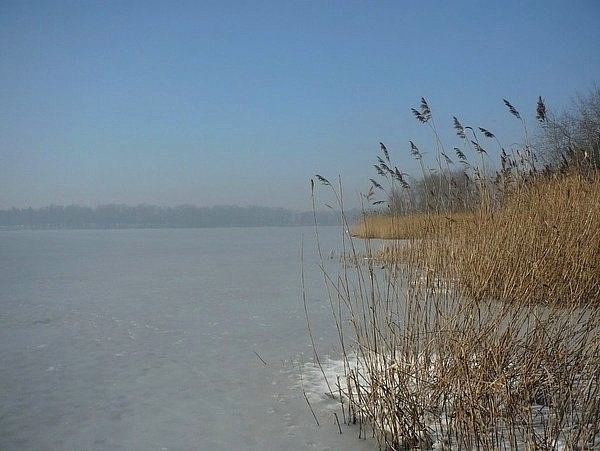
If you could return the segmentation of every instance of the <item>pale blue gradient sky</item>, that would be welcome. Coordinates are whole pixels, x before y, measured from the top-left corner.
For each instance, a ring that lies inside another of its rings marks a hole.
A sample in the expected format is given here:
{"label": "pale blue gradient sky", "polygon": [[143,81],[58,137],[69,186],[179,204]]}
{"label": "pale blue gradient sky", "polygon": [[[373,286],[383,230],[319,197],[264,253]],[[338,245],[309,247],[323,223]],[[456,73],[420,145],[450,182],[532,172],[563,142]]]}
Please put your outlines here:
{"label": "pale blue gradient sky", "polygon": [[218,204],[267,205],[304,209],[310,208],[309,180],[316,172],[332,178],[341,175],[349,203],[367,188],[379,141],[386,141],[399,168],[414,169],[408,150],[408,139],[414,139],[425,149],[433,142],[424,128],[416,123],[410,112],[424,95],[429,101],[439,128],[450,149],[456,144],[451,128],[451,115],[457,115],[463,123],[492,129],[508,145],[521,139],[518,121],[507,114],[501,98],[508,98],[533,124],[537,95],[542,95],[551,109],[561,110],[575,94],[591,89],[600,74],[600,3],[596,1],[503,1],[405,2],[165,1],[47,1],[5,0],[0,3],[0,208],[76,204],[90,206],[108,203],[209,206]]}

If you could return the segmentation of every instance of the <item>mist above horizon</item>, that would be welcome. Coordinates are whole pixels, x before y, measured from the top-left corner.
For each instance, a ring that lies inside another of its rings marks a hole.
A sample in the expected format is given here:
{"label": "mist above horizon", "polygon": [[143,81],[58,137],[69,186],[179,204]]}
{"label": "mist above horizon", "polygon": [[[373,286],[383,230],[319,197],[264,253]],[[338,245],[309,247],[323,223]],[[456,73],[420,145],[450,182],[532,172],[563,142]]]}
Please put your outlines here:
{"label": "mist above horizon", "polygon": [[[543,96],[548,106],[558,111],[578,92],[591,86],[600,72],[599,31],[600,7],[591,2],[575,6],[558,1],[537,5],[514,1],[482,5],[468,0],[449,4],[351,4],[344,2],[290,4],[270,1],[260,5],[235,2],[172,5],[164,2],[68,3],[36,1],[5,4],[0,15],[1,64],[0,74],[0,209],[69,205],[94,206],[110,204],[208,207],[218,205],[282,207],[302,211],[312,209],[310,179],[318,172],[333,181],[340,175],[348,207],[359,206],[359,193],[367,191],[380,140],[386,143],[396,164],[407,173],[418,168],[408,152],[408,139],[415,140],[424,151],[433,145],[430,130],[416,123],[410,112],[422,96],[428,98],[442,139],[452,145],[451,117],[456,114],[465,123],[486,127],[508,144],[521,140],[521,126],[507,114],[501,100],[506,97],[524,114],[534,118],[536,97]],[[326,190],[318,190],[317,206],[330,201]]]}
{"label": "mist above horizon", "polygon": [[[296,211],[288,209],[272,207],[242,207],[230,206],[198,207],[186,205],[175,207],[163,207],[148,205],[129,206],[123,205],[103,205],[95,208],[75,206],[51,206],[38,209],[27,208],[21,209],[0,210],[0,230],[47,229],[118,229],[141,228],[190,228],[237,227],[300,226],[321,226],[342,225],[339,213],[333,210],[307,211]],[[352,221],[360,215],[360,210],[347,211],[345,215],[348,220]]]}

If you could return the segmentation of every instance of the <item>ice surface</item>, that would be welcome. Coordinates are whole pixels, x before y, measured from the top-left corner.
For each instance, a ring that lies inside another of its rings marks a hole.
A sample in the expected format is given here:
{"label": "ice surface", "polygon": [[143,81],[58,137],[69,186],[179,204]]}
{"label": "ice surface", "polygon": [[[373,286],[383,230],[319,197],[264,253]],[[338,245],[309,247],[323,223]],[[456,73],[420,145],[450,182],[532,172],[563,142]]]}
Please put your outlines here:
{"label": "ice surface", "polygon": [[[335,346],[335,333],[323,295],[322,278],[315,264],[311,228],[47,231],[0,232],[0,387],[0,449],[365,449],[373,449],[372,443],[357,438],[357,431],[347,427],[340,436],[332,412],[332,399],[323,398],[310,401],[322,426],[317,427],[300,387],[301,362],[307,363],[312,355],[301,298],[300,267],[300,236],[304,235],[307,298],[317,345],[325,351]],[[339,229],[323,230],[322,239],[331,241],[327,248],[334,248]],[[317,377],[302,375],[317,394]]]}

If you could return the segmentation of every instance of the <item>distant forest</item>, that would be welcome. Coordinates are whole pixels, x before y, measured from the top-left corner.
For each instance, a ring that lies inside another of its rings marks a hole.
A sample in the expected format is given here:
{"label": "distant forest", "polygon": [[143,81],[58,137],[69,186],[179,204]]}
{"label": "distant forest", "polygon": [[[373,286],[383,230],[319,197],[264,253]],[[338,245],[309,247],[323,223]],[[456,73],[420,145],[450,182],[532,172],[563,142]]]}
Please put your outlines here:
{"label": "distant forest", "polygon": [[[298,212],[282,208],[254,206],[250,207],[228,206],[201,207],[189,206],[166,207],[147,205],[130,206],[124,205],[103,205],[94,208],[78,206],[51,206],[38,209],[26,208],[13,208],[9,210],[0,210],[0,229],[87,229],[98,228],[105,229],[128,228],[182,228],[227,227],[290,226],[314,225],[313,212]],[[333,211],[320,211],[316,213],[319,225],[340,225],[339,214]]]}

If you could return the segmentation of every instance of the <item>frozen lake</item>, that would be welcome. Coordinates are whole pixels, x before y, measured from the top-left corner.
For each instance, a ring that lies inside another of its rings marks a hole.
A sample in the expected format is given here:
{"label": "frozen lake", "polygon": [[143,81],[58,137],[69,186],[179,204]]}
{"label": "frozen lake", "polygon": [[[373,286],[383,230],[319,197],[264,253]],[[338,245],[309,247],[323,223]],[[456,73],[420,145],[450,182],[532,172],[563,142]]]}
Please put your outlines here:
{"label": "frozen lake", "polygon": [[[335,331],[315,254],[314,228],[300,228],[11,231],[0,231],[0,449],[291,449],[374,449],[374,442],[358,439],[358,429],[342,426],[344,432],[341,436],[334,421],[332,402],[322,396],[318,379],[305,373],[303,379],[321,426],[317,426],[300,389],[300,366],[313,358],[303,310],[301,284],[301,236],[304,241],[304,268],[311,325],[321,354],[336,354]],[[341,232],[337,227],[320,229],[324,249],[336,251]]]}

